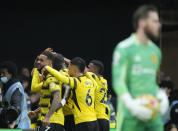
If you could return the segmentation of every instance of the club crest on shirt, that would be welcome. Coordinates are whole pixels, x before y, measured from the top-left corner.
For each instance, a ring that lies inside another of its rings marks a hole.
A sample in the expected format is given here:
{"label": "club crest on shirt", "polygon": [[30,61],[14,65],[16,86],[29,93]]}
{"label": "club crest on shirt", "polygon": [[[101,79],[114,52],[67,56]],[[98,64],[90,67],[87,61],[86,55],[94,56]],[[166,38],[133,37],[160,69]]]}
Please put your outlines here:
{"label": "club crest on shirt", "polygon": [[154,55],[152,55],[151,60],[152,58],[152,63],[155,64],[156,64],[157,60],[157,57]]}

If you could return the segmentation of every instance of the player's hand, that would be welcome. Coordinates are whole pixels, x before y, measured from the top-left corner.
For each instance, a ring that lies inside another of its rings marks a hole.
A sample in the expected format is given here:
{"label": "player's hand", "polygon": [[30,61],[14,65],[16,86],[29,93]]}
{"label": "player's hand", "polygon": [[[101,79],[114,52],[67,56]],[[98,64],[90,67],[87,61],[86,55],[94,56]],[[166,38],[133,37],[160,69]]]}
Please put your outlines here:
{"label": "player's hand", "polygon": [[48,52],[53,52],[53,49],[49,47],[50,48],[47,48],[43,51]]}
{"label": "player's hand", "polygon": [[146,104],[146,101],[144,101],[133,99],[129,93],[126,93],[122,95],[121,94],[120,98],[122,102],[123,102],[126,107],[134,117],[138,118],[139,120],[146,121],[150,120],[152,117],[152,112],[151,110],[144,107],[143,104]]}
{"label": "player's hand", "polygon": [[36,113],[35,111],[32,111],[28,112],[28,117],[31,119],[35,118],[37,114]]}
{"label": "player's hand", "polygon": [[167,96],[165,91],[161,89],[158,91],[156,98],[157,96],[157,98],[160,102],[160,112],[162,116],[165,115],[169,107],[169,105],[168,96]]}
{"label": "player's hand", "polygon": [[42,125],[45,126],[49,126],[50,124],[50,118],[46,117],[45,118],[42,122]]}
{"label": "player's hand", "polygon": [[15,125],[15,122],[11,122],[13,123],[9,123],[8,126],[9,129],[14,129]]}
{"label": "player's hand", "polygon": [[41,76],[39,76],[43,78],[41,79],[45,78],[45,77],[47,73],[46,67],[48,66],[44,66],[41,71]]}
{"label": "player's hand", "polygon": [[47,48],[43,51],[48,52],[50,52],[54,54],[56,54],[56,52],[51,48]]}

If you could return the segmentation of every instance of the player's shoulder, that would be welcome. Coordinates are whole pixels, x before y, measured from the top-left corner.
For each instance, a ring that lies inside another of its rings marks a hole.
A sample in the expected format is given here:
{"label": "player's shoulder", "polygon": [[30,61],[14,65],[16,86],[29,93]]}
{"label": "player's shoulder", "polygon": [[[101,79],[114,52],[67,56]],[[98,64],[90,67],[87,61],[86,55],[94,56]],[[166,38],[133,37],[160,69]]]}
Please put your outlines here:
{"label": "player's shoulder", "polygon": [[58,81],[55,77],[51,75],[47,75],[46,80],[45,80],[47,83],[58,82]]}
{"label": "player's shoulder", "polygon": [[161,50],[160,49],[155,43],[151,41],[150,43],[152,47],[153,51],[154,51],[159,54],[161,54]]}
{"label": "player's shoulder", "polygon": [[103,83],[107,83],[107,81],[102,75],[100,78]]}
{"label": "player's shoulder", "polygon": [[98,78],[98,77],[95,73],[91,72],[86,72],[95,80],[99,79]]}
{"label": "player's shoulder", "polygon": [[124,49],[124,50],[134,45],[134,41],[132,36],[131,36],[127,38],[117,44],[116,49]]}
{"label": "player's shoulder", "polygon": [[91,79],[90,80],[87,76],[83,76],[79,78],[82,84],[82,85],[89,86],[93,86],[93,83]]}
{"label": "player's shoulder", "polygon": [[66,76],[69,76],[68,71],[68,69],[66,68],[62,69],[59,71],[59,72]]}
{"label": "player's shoulder", "polygon": [[151,43],[152,48],[153,48],[158,51],[160,51],[160,49],[155,43],[151,41],[150,43]]}

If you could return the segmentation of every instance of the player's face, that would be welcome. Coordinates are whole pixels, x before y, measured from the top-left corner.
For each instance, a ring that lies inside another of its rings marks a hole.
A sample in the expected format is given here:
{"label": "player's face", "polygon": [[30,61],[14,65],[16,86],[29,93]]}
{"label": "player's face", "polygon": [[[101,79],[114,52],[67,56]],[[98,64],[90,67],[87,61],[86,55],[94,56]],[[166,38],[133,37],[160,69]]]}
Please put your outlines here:
{"label": "player's face", "polygon": [[154,12],[149,12],[147,19],[145,21],[145,26],[144,30],[147,36],[151,39],[158,40],[160,35],[160,31],[161,25],[159,19],[158,13]]}
{"label": "player's face", "polygon": [[47,66],[45,65],[51,66],[50,62],[51,64],[50,60],[48,60],[47,56],[41,54],[41,55],[38,56],[36,60],[36,64],[38,68],[39,69],[40,69],[45,66]]}

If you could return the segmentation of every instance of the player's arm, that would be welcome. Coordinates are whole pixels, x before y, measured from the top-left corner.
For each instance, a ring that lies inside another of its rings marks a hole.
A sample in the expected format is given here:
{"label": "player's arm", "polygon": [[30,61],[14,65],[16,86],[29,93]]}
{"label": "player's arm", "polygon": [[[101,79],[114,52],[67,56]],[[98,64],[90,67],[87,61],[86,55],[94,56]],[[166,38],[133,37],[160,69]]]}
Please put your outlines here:
{"label": "player's arm", "polygon": [[63,98],[61,101],[62,106],[66,105],[65,104],[68,100],[71,94],[71,87],[70,89],[69,85],[63,84],[62,87],[63,90],[65,90]]}
{"label": "player's arm", "polygon": [[65,76],[65,75],[58,71],[48,66],[43,67],[47,70],[45,71],[47,71],[52,75],[59,81],[60,81],[65,84],[67,84],[71,87],[69,88],[74,88],[76,80],[75,79],[75,78]]}
{"label": "player's arm", "polygon": [[38,114],[40,111],[40,107],[38,108],[37,109],[33,111],[29,111],[28,113],[28,117],[31,119],[35,118]]}
{"label": "player's arm", "polygon": [[34,92],[40,92],[41,88],[43,84],[44,83],[40,81],[39,72],[37,68],[34,68],[33,71],[32,81],[31,86],[31,91]]}
{"label": "player's arm", "polygon": [[50,82],[49,84],[49,88],[52,95],[53,100],[52,101],[51,106],[48,113],[46,115],[44,120],[43,121],[43,126],[47,126],[51,123],[49,123],[51,117],[56,110],[57,112],[57,109],[60,109],[62,107],[61,102],[61,100],[60,95],[61,91],[59,86],[60,85],[54,82]]}
{"label": "player's arm", "polygon": [[65,57],[64,56],[64,60],[67,65],[69,65],[71,61],[69,60],[71,59],[69,59]]}
{"label": "player's arm", "polygon": [[121,49],[116,49],[114,52],[113,56],[112,71],[112,80],[113,88],[117,95],[120,96],[125,93],[128,93],[128,88],[126,82],[127,71],[128,61],[127,57],[124,51],[120,50]]}

